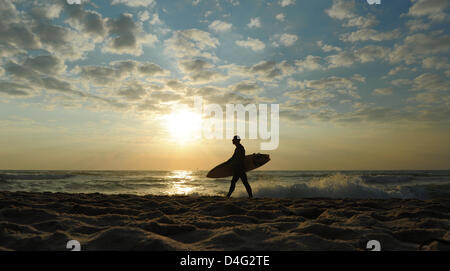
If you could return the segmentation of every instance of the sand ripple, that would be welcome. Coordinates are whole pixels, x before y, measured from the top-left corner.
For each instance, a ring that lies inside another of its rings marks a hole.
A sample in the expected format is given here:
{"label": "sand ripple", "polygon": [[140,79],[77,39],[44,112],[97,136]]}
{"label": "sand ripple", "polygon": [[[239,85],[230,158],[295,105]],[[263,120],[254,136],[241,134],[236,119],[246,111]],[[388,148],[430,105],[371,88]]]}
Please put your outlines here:
{"label": "sand ripple", "polygon": [[387,199],[383,200],[325,199],[271,199],[267,198],[250,200],[241,198],[227,200],[219,197],[155,196],[48,193],[0,192],[0,250],[64,250],[68,240],[76,239],[80,242],[83,250],[364,250],[368,241],[374,239],[380,241],[383,250],[450,250],[450,199],[416,200]]}

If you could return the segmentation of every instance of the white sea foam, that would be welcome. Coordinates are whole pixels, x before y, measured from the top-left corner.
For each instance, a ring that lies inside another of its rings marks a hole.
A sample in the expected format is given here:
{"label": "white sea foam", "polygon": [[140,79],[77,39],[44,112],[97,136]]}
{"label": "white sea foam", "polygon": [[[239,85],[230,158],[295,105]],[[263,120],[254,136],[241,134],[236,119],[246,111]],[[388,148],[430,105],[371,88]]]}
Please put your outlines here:
{"label": "white sea foam", "polygon": [[[422,198],[426,197],[422,188],[411,186],[399,186],[383,187],[371,185],[367,183],[359,176],[348,176],[340,174],[313,179],[306,183],[299,183],[285,186],[277,185],[273,186],[265,184],[253,187],[255,196],[260,197],[287,198],[357,198],[361,199],[368,198]],[[240,196],[243,196],[244,192],[241,191]]]}

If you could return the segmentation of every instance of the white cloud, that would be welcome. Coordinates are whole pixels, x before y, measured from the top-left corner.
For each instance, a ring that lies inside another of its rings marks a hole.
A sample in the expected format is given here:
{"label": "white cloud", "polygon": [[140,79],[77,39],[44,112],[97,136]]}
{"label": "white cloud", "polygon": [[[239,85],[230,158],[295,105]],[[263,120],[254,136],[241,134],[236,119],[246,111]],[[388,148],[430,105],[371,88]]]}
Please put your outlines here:
{"label": "white cloud", "polygon": [[179,58],[190,57],[202,57],[210,59],[216,59],[215,55],[210,51],[215,48],[219,45],[219,41],[215,38],[212,37],[210,33],[201,30],[195,29],[186,29],[188,30],[174,31],[172,37],[165,41],[165,48],[166,54],[170,55],[170,56],[174,55]]}
{"label": "white cloud", "polygon": [[261,25],[260,18],[258,17],[254,18],[251,18],[250,22],[247,26],[250,28],[256,28],[261,27]]}
{"label": "white cloud", "polygon": [[450,65],[448,62],[448,58],[446,57],[442,57],[432,56],[434,57],[429,57],[425,58],[422,62],[422,66],[423,68],[432,69],[450,69]]}
{"label": "white cloud", "polygon": [[335,0],[333,0],[333,3],[331,7],[325,11],[331,18],[340,20],[352,18],[356,16],[354,12],[355,8],[355,5],[353,1]]}
{"label": "white cloud", "polygon": [[373,91],[373,95],[382,96],[387,96],[392,95],[393,91],[393,88],[389,87],[385,88],[378,88]]}
{"label": "white cloud", "polygon": [[394,49],[390,52],[389,58],[392,63],[395,63],[403,61],[407,64],[411,64],[416,62],[424,57],[429,57],[434,54],[445,53],[450,51],[450,35],[434,35],[433,33],[427,34],[419,33],[412,35],[405,37],[405,38],[402,44],[395,44]]}
{"label": "white cloud", "polygon": [[283,22],[285,21],[285,15],[282,13],[280,13],[275,16],[275,17],[278,21]]}
{"label": "white cloud", "polygon": [[149,20],[150,18],[149,12],[146,10],[144,11],[142,13],[142,11],[138,13],[139,20],[143,22]]}
{"label": "white cloud", "polygon": [[374,15],[368,14],[370,15],[364,16],[360,16],[349,19],[346,23],[343,24],[344,27],[355,27],[366,28],[376,26],[374,25],[378,24],[378,21]]}
{"label": "white cloud", "polygon": [[33,7],[31,11],[32,16],[37,16],[38,18],[55,19],[59,17],[62,10],[62,5],[43,3],[41,4]]}
{"label": "white cloud", "polygon": [[158,25],[162,24],[162,22],[159,17],[158,13],[154,13],[153,15],[152,13],[152,19],[148,22],[152,25]]}
{"label": "white cloud", "polygon": [[323,68],[321,62],[322,62],[322,58],[319,56],[315,56],[309,55],[303,60],[296,60],[295,63],[298,68],[299,71],[308,70],[316,70],[321,69]]}
{"label": "white cloud", "polygon": [[295,2],[297,1],[293,0],[280,0],[279,3],[281,7],[285,7],[291,5],[295,5]]}
{"label": "white cloud", "polygon": [[400,32],[397,30],[395,30],[387,32],[380,32],[376,30],[372,29],[364,28],[358,30],[354,32],[342,34],[339,38],[343,41],[349,42],[364,41],[372,40],[373,41],[379,41],[390,40],[398,38],[400,36]]}
{"label": "white cloud", "polygon": [[353,54],[349,52],[343,51],[335,55],[332,55],[327,57],[327,61],[329,62],[329,68],[344,67],[348,67],[352,66],[355,61],[357,61],[357,57]]}
{"label": "white cloud", "polygon": [[254,51],[260,51],[264,50],[265,46],[265,45],[262,41],[248,37],[247,40],[237,40],[236,43],[239,46],[252,49]]}
{"label": "white cloud", "polygon": [[132,7],[139,7],[143,6],[152,7],[156,2],[153,0],[113,0],[112,3],[112,5],[123,4]]}
{"label": "white cloud", "polygon": [[430,19],[434,21],[442,21],[449,17],[445,12],[446,8],[450,7],[450,2],[446,0],[416,0],[407,13],[409,16],[418,17],[426,16]]}
{"label": "white cloud", "polygon": [[223,32],[228,31],[232,28],[232,24],[222,21],[218,20],[214,20],[209,26],[209,28],[210,28],[217,32]]}
{"label": "white cloud", "polygon": [[389,52],[389,49],[385,47],[374,45],[369,45],[362,48],[357,49],[355,54],[359,59],[362,63],[373,61],[377,59],[383,59],[388,56]]}
{"label": "white cloud", "polygon": [[417,19],[415,20],[409,20],[406,24],[411,32],[413,32],[421,30],[426,30],[430,28],[431,27],[431,23],[426,23],[422,20],[421,19]]}
{"label": "white cloud", "polygon": [[281,44],[287,47],[292,46],[298,39],[299,38],[295,35],[293,34],[289,34],[285,33],[280,36],[279,41]]}
{"label": "white cloud", "polygon": [[408,85],[412,84],[412,81],[410,79],[402,78],[400,79],[396,79],[391,81],[391,84],[395,86],[399,86]]}
{"label": "white cloud", "polygon": [[322,41],[318,41],[317,44],[317,45],[322,48],[321,49],[325,52],[337,51],[338,52],[342,50],[342,49],[338,47],[325,44],[324,45]]}
{"label": "white cloud", "polygon": [[425,73],[416,77],[414,80],[414,85],[413,90],[419,90],[438,91],[446,91],[450,90],[450,81],[436,74],[429,73]]}

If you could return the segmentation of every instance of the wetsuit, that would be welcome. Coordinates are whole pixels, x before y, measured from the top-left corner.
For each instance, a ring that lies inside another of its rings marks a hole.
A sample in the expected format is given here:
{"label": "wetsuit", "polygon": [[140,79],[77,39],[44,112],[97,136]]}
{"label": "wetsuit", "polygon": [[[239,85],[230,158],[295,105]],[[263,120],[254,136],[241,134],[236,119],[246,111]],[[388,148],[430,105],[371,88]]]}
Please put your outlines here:
{"label": "wetsuit", "polygon": [[233,192],[234,191],[236,182],[240,179],[241,179],[245,187],[250,198],[252,198],[252,191],[247,179],[247,176],[245,172],[245,166],[244,162],[245,158],[245,149],[239,142],[236,146],[236,147],[235,151],[233,155],[228,161],[232,165],[233,169],[233,179],[232,177],[230,188],[227,197],[229,198]]}

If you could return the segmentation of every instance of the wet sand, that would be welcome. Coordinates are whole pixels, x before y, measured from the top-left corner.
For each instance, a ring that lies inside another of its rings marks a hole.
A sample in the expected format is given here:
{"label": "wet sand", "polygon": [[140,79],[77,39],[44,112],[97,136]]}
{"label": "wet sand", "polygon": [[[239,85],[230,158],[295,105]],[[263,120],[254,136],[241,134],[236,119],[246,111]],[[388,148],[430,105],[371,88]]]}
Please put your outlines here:
{"label": "wet sand", "polygon": [[0,192],[0,250],[66,250],[66,242],[73,239],[80,241],[82,250],[307,250],[365,250],[368,240],[379,240],[382,250],[450,250],[450,199],[431,200],[371,199],[281,199],[259,198],[251,200],[243,198],[227,199],[215,197],[171,196],[152,196],[50,193]]}

